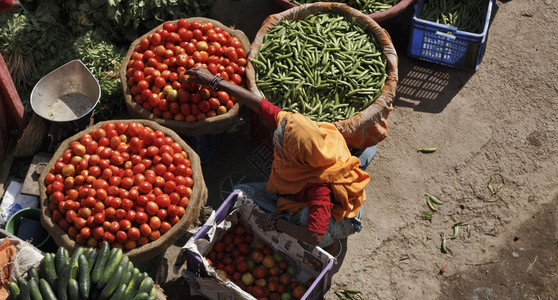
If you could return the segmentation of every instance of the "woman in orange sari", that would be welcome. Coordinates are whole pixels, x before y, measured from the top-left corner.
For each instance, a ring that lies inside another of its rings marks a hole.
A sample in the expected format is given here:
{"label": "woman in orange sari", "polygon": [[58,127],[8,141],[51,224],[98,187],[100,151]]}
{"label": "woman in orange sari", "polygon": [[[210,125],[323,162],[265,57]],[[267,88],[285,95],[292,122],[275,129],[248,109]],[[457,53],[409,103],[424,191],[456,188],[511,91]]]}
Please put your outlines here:
{"label": "woman in orange sari", "polygon": [[362,226],[360,220],[362,206],[366,198],[365,188],[370,179],[369,174],[364,171],[375,153],[375,147],[367,148],[360,152],[360,159],[352,154],[341,134],[332,123],[314,122],[302,114],[285,112],[265,99],[257,96],[247,90],[232,83],[221,79],[203,68],[191,68],[186,73],[194,77],[189,80],[206,85],[214,90],[219,89],[227,92],[256,112],[275,129],[273,134],[274,156],[271,173],[267,182],[241,185],[234,188],[258,204],[265,213],[257,215],[257,224],[265,231],[274,230],[288,234],[297,239],[312,245],[318,245],[327,250],[334,256],[340,253],[341,240],[360,230]]}

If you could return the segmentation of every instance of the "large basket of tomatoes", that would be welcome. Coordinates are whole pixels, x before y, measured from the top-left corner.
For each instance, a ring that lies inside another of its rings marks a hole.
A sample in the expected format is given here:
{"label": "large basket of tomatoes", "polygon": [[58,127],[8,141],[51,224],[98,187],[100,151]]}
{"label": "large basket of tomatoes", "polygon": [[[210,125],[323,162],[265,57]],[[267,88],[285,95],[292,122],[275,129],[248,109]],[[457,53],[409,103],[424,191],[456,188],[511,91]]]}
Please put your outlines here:
{"label": "large basket of tomatoes", "polygon": [[247,63],[247,54],[250,48],[249,40],[242,31],[232,29],[215,20],[198,17],[165,22],[137,39],[132,43],[122,64],[120,74],[127,109],[133,117],[153,120],[183,135],[192,136],[207,134],[216,134],[224,132],[238,119],[239,107],[235,98],[222,91],[211,91],[208,87],[187,81],[186,69],[197,66],[209,69],[212,73],[238,85],[247,86],[245,74]]}
{"label": "large basket of tomatoes", "polygon": [[41,221],[57,244],[71,251],[80,246],[99,247],[105,240],[113,247],[122,248],[133,263],[145,262],[162,253],[199,220],[200,211],[207,201],[207,191],[201,169],[199,156],[173,131],[149,120],[116,120],[98,123],[63,141],[39,179],[40,191]]}

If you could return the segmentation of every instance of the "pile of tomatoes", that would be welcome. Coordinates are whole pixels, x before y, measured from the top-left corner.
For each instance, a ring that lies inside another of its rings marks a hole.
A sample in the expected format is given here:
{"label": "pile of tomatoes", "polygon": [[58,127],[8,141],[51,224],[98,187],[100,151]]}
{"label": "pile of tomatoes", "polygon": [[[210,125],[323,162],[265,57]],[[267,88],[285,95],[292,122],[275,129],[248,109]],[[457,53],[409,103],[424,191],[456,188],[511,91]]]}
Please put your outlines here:
{"label": "pile of tomatoes", "polygon": [[240,288],[258,299],[282,300],[302,298],[313,283],[315,278],[311,278],[303,282],[296,279],[299,272],[296,266],[292,264],[281,254],[259,240],[254,238],[254,234],[250,228],[239,222],[224,234],[221,240],[215,242],[212,249],[207,253],[206,260],[215,267],[222,277],[226,277]]}
{"label": "pile of tomatoes", "polygon": [[104,123],[71,143],[45,176],[46,193],[49,200],[49,209],[52,214],[52,219],[79,244],[99,248],[103,241],[109,242],[111,246],[130,250],[156,240],[177,224],[186,211],[194,182],[189,158],[182,146],[160,130],[156,130],[137,122],[117,122]]}
{"label": "pile of tomatoes", "polygon": [[208,22],[202,23],[195,21],[190,22],[186,19],[180,19],[175,22],[167,21],[157,30],[141,40],[132,53],[128,62],[126,75],[131,95],[136,102],[157,116],[166,119],[178,121],[194,122],[225,113],[235,105],[236,99],[223,91],[213,92],[208,87],[186,81],[188,77],[184,72],[191,67],[198,66],[208,69],[212,74],[221,76],[226,80],[238,85],[245,86],[245,76],[247,61],[245,51],[240,40],[232,35],[227,31]]}

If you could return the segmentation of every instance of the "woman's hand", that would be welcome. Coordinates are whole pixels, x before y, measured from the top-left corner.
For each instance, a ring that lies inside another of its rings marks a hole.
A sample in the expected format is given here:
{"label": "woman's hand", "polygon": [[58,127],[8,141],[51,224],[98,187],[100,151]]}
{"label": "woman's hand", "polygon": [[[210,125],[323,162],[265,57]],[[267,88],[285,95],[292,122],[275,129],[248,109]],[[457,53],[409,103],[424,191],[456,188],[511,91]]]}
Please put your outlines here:
{"label": "woman's hand", "polygon": [[264,231],[267,231],[276,230],[275,226],[270,226],[272,225],[268,224],[268,219],[272,216],[278,214],[267,213],[261,212],[258,210],[254,210],[253,212],[255,219],[255,221],[256,225]]}
{"label": "woman's hand", "polygon": [[[257,114],[261,98],[255,94],[251,93],[250,91],[243,87],[235,84],[231,82],[224,80],[220,80],[215,88],[227,92],[231,96],[235,97],[239,102],[247,106],[255,112],[256,112]],[[187,78],[187,81],[197,83],[202,85],[209,86],[210,83],[215,76],[208,70],[200,67],[193,67],[185,71],[185,75],[186,74],[191,76]]]}
{"label": "woman's hand", "polygon": [[312,245],[316,245],[320,243],[324,237],[324,234],[315,233],[309,230],[304,226],[295,225],[284,218],[279,214],[273,213],[267,213],[256,210],[253,210],[253,216],[255,217],[255,221],[256,225],[264,231],[269,231],[274,230],[283,233],[287,234],[296,239],[303,241]]}
{"label": "woman's hand", "polygon": [[199,67],[192,67],[194,68],[187,69],[184,73],[195,77],[188,77],[187,79],[188,81],[196,83],[207,86],[211,81],[214,77],[214,76],[209,70]]}

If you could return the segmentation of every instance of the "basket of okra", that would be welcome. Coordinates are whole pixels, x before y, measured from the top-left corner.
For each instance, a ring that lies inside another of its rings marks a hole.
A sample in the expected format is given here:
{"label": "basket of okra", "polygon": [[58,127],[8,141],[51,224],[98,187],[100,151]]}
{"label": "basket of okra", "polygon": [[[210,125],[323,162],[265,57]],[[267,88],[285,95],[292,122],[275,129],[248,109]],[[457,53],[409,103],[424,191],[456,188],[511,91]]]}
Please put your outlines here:
{"label": "basket of okra", "polygon": [[387,136],[387,117],[392,108],[398,77],[397,63],[398,59],[389,34],[373,20],[358,10],[341,3],[318,3],[298,6],[267,18],[252,43],[249,59],[251,63],[246,70],[250,90],[263,97],[284,110],[303,114],[315,121],[333,123],[343,135],[350,148],[362,148],[374,145]]}

